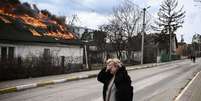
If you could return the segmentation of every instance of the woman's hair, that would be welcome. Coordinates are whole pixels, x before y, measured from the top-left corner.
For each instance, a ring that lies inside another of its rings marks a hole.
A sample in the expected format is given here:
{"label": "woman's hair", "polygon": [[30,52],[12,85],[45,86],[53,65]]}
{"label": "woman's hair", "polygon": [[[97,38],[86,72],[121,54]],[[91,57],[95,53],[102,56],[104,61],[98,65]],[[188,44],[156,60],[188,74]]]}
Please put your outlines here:
{"label": "woman's hair", "polygon": [[116,64],[119,68],[122,67],[122,63],[119,59],[115,58],[111,59],[108,59],[106,62],[107,65],[111,63],[112,62]]}

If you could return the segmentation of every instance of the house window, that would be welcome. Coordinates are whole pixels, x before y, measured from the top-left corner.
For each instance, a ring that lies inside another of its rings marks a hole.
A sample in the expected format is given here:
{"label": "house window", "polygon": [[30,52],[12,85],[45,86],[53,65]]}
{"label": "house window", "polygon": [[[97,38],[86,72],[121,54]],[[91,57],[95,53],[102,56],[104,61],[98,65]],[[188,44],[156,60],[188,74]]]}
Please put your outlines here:
{"label": "house window", "polygon": [[8,54],[8,59],[13,59],[14,57],[14,47],[8,47],[8,51],[9,49]]}
{"label": "house window", "polygon": [[1,47],[1,58],[2,60],[9,59],[13,59],[14,58],[14,54],[15,48],[13,47]]}
{"label": "house window", "polygon": [[72,32],[75,33],[75,29],[73,27]]}
{"label": "house window", "polygon": [[44,51],[44,55],[43,53],[44,57],[50,56],[50,49],[45,48]]}
{"label": "house window", "polygon": [[1,59],[4,60],[7,58],[7,47],[1,47]]}

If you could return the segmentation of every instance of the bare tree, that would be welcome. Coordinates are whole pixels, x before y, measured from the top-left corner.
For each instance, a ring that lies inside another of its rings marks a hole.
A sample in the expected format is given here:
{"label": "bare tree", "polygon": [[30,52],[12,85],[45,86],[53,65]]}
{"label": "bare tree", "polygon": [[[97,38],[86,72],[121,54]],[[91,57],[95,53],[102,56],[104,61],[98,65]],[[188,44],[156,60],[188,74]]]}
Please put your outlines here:
{"label": "bare tree", "polygon": [[140,11],[139,7],[129,0],[124,0],[119,6],[114,8],[113,11],[113,15],[111,19],[110,20],[110,24],[106,25],[105,28],[106,29],[111,33],[109,35],[108,33],[108,38],[109,38],[111,42],[115,43],[115,45],[114,45],[117,52],[117,56],[120,58],[121,58],[122,52],[123,50],[127,50],[128,63],[129,61],[129,64],[131,59],[130,59],[132,48],[131,48],[133,44],[131,43],[132,41],[132,37],[138,33],[141,32],[140,28],[141,26],[140,21],[142,21],[141,11]]}
{"label": "bare tree", "polygon": [[183,7],[178,10],[177,9],[178,5],[178,1],[176,0],[165,0],[160,6],[159,12],[158,13],[158,17],[159,17],[157,22],[155,23],[160,27],[158,27],[162,32],[163,33],[167,33],[169,29],[171,32],[169,33],[174,33],[178,28],[182,27],[183,22],[184,24],[185,11],[183,11]]}
{"label": "bare tree", "polygon": [[139,23],[141,17],[141,13],[137,6],[132,2],[128,0],[124,0],[124,2],[116,8],[115,7],[113,13],[115,14],[113,15],[114,19],[116,19],[123,29],[126,36],[128,37],[132,37],[132,36],[137,33],[135,33],[137,26]]}
{"label": "bare tree", "polygon": [[117,57],[121,59],[122,57],[122,52],[124,48],[123,46],[125,46],[122,44],[126,42],[124,42],[125,40],[124,36],[123,38],[122,30],[121,26],[116,21],[112,20],[111,20],[109,24],[100,26],[99,29],[100,29],[105,32],[107,32],[107,38],[109,41],[111,47],[112,45],[112,47],[116,53]]}
{"label": "bare tree", "polygon": [[[183,7],[182,6],[179,10],[178,7],[178,1],[176,0],[164,0],[160,6],[160,8],[158,14],[158,21],[156,21],[157,28],[156,26],[155,28],[154,26],[155,30],[160,31],[161,34],[168,34],[170,35],[169,42],[170,42],[169,47],[170,57],[171,59],[171,50],[172,52],[171,45],[172,47],[171,43],[171,39],[173,38],[173,35],[178,28],[182,27],[183,22],[184,24],[185,11],[183,11]],[[158,38],[163,41],[164,40],[168,40],[166,39],[160,39],[162,38],[161,35],[158,35]]]}
{"label": "bare tree", "polygon": [[114,9],[114,19],[116,19],[119,23],[119,24],[121,27],[123,31],[122,33],[124,33],[124,36],[127,40],[127,52],[128,62],[129,64],[131,59],[130,59],[132,48],[131,49],[132,45],[132,37],[137,34],[139,30],[137,30],[139,24],[141,19],[142,18],[141,13],[138,7],[139,6],[137,6],[132,2],[128,0],[124,0],[124,1],[119,7],[115,8]]}

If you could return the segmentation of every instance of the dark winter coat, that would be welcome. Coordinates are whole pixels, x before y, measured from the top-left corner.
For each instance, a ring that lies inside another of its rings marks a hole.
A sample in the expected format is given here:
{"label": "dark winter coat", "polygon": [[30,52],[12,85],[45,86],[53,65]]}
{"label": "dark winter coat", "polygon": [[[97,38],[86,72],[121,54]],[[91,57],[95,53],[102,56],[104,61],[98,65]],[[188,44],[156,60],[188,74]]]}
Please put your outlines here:
{"label": "dark winter coat", "polygon": [[[122,67],[117,71],[114,82],[116,87],[116,101],[132,101],[133,97],[133,87],[131,85],[131,80],[125,68],[126,67]],[[111,79],[112,79],[113,75],[108,72],[105,72],[106,68],[105,68],[103,69],[102,69],[98,75],[97,80],[103,83],[104,84],[103,89],[103,97],[104,101],[105,101],[107,88]]]}

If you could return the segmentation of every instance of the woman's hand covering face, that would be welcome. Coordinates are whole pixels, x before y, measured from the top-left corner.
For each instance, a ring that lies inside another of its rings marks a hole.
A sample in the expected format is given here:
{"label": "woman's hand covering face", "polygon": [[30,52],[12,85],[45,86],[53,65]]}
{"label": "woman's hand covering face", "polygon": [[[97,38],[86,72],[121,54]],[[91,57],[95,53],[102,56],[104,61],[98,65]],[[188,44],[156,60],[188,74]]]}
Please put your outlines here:
{"label": "woman's hand covering face", "polygon": [[118,66],[114,63],[112,62],[108,64],[107,67],[106,71],[110,71],[111,74],[115,74],[117,72],[118,68]]}

